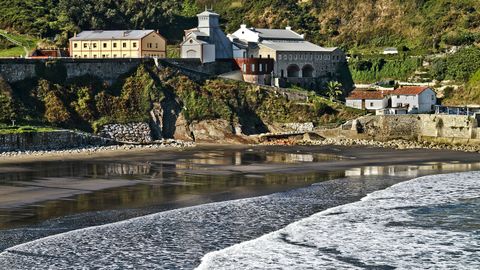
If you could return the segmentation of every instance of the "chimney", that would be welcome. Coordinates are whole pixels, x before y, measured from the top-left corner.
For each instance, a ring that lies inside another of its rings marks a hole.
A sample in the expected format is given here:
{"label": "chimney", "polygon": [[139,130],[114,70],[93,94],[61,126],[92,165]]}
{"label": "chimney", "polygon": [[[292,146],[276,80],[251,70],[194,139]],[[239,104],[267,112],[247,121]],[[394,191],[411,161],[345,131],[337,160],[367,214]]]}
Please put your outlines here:
{"label": "chimney", "polygon": [[74,37],[77,37],[77,32],[74,32]]}
{"label": "chimney", "polygon": [[122,34],[124,38],[125,36],[126,38],[127,34],[124,30]]}
{"label": "chimney", "polygon": [[247,28],[247,25],[245,24],[241,24],[241,29],[243,29]]}
{"label": "chimney", "polygon": [[289,26],[288,26],[284,29],[289,30],[291,31],[293,29]]}

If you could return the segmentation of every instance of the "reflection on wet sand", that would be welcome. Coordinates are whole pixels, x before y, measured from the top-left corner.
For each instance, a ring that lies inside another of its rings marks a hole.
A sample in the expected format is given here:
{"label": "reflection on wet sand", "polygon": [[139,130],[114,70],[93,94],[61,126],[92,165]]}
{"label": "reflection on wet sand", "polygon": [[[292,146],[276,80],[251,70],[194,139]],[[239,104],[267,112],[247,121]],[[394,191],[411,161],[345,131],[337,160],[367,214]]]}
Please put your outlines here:
{"label": "reflection on wet sand", "polygon": [[[255,147],[257,148],[223,149],[212,148],[170,153],[166,152],[132,156],[79,161],[42,162],[3,166],[0,171],[0,228],[13,228],[21,225],[38,223],[52,218],[86,212],[119,209],[136,209],[136,215],[211,202],[263,195],[310,185],[322,181],[345,177],[379,175],[416,177],[423,174],[441,172],[475,170],[480,169],[480,163],[465,164],[432,161],[425,163],[429,157],[433,160],[437,157],[423,153],[397,152],[393,150],[353,149],[355,148],[295,147],[289,148]],[[402,161],[409,157],[412,164],[422,162],[420,165],[390,165],[394,162],[385,157],[392,156]],[[459,157],[479,161],[478,155],[454,154]],[[378,166],[370,166],[375,163],[382,163]]]}
{"label": "reflection on wet sand", "polygon": [[385,166],[369,166],[349,169],[345,171],[345,176],[376,176],[380,175],[391,176],[406,176],[414,178],[418,177],[428,172],[440,172],[444,173],[460,171],[475,171],[480,170],[480,163],[469,163],[465,164],[454,162],[449,162],[445,163],[439,162],[437,163],[433,163],[421,165],[407,165]]}

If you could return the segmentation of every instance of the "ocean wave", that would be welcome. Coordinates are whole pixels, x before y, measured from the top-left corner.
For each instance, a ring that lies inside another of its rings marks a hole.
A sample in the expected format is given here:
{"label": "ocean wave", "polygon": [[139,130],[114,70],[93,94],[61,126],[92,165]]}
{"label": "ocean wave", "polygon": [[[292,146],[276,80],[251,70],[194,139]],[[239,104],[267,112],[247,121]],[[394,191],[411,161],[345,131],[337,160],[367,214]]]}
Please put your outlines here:
{"label": "ocean wave", "polygon": [[367,176],[359,176],[323,182],[307,187],[260,197],[213,203],[163,212],[119,222],[62,233],[11,247],[0,253],[0,269],[116,269],[192,269],[199,264],[201,259],[206,253],[259,237],[267,233],[281,229],[293,222],[331,207],[357,200],[374,191],[405,180],[405,177]]}
{"label": "ocean wave", "polygon": [[225,249],[206,254],[202,259],[202,263],[197,269],[351,269],[359,268],[400,269],[480,269],[480,238],[478,232],[480,228],[480,172],[460,173],[428,176],[397,184],[384,190],[373,192],[358,202],[332,208],[291,224],[280,230],[265,235],[257,239],[241,243]]}

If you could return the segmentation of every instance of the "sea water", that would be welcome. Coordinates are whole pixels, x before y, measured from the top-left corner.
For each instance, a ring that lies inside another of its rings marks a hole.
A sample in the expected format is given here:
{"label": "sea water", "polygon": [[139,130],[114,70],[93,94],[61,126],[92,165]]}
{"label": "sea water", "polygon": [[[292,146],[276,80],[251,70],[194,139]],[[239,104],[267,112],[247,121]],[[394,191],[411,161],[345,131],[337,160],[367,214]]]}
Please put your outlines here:
{"label": "sea water", "polygon": [[431,268],[480,269],[480,212],[480,172],[475,172],[422,177],[398,184],[403,178],[380,176],[365,176],[327,181],[308,187],[261,197],[207,204],[164,212],[110,224],[73,231],[40,239],[9,248],[0,254],[0,269],[191,269],[197,267],[201,269],[347,269],[358,268],[391,269],[422,269]]}
{"label": "sea water", "polygon": [[242,243],[223,250],[207,254],[198,269],[387,269],[480,269],[480,172],[468,172],[454,174],[438,175],[423,177],[395,185],[385,190],[374,192],[358,202],[329,209],[289,225],[285,228],[254,240]]}

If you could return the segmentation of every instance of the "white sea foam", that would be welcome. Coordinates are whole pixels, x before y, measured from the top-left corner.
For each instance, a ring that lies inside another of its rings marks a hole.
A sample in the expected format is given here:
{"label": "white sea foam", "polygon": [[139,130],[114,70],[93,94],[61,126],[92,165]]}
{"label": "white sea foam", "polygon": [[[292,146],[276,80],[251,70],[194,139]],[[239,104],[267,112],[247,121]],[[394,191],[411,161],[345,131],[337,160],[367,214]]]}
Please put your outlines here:
{"label": "white sea foam", "polygon": [[[359,202],[333,208],[296,222],[280,230],[251,241],[241,243],[228,248],[205,255],[198,269],[344,269],[371,267],[406,269],[480,269],[480,238],[478,234],[480,215],[477,210],[480,196],[480,171],[423,177],[395,185],[385,190],[372,193]],[[465,212],[459,212],[460,206],[471,202],[477,202],[475,206]]]}

